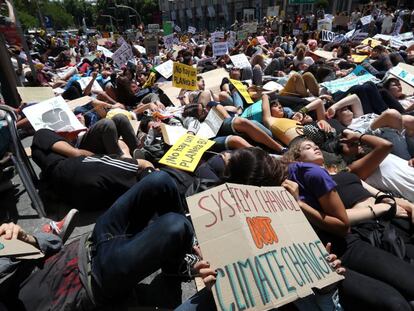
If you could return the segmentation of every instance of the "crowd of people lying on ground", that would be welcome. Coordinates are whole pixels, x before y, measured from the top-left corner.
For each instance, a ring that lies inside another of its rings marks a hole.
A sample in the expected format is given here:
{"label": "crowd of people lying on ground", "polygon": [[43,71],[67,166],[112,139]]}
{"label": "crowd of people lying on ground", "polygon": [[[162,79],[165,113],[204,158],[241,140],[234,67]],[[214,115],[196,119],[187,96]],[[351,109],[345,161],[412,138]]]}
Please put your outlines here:
{"label": "crowd of people lying on ground", "polygon": [[[269,28],[259,26],[258,33],[234,42],[226,54],[214,58],[209,35],[188,35],[168,50],[161,40],[158,55],[141,52],[134,46],[143,45],[143,36],[136,42],[128,40],[134,56],[120,68],[100,50],[96,52],[96,40],[79,41],[82,56],[76,55],[76,64],[66,48],[53,60],[48,60],[49,50],[38,53],[36,80],[28,73],[26,77],[29,82],[51,87],[68,102],[89,95],[89,102],[75,109],[74,113],[89,130],[78,135],[61,135],[49,129],[34,130],[21,111],[26,103],[16,109],[21,137],[33,134],[32,159],[41,169],[41,189],[46,200],[62,200],[81,211],[102,211],[92,232],[63,246],[57,231],[61,223],[52,222],[48,231],[30,235],[16,224],[2,224],[0,233],[6,240],[15,237],[39,247],[47,259],[24,261],[0,257],[0,291],[2,307],[12,310],[79,310],[121,308],[141,280],[158,270],[175,298],[163,307],[185,310],[214,310],[215,306],[210,290],[216,278],[215,268],[200,253],[185,200],[191,185],[208,180],[210,187],[226,182],[259,186],[283,186],[292,194],[323,243],[330,243],[328,260],[333,268],[346,277],[332,290],[315,293],[316,297],[330,297],[324,300],[304,298],[287,307],[302,310],[410,310],[414,307],[414,248],[412,237],[414,186],[414,98],[402,92],[403,78],[389,73],[402,63],[412,64],[414,45],[394,48],[382,37],[364,43],[347,40],[325,43],[313,33],[279,36]],[[162,128],[185,127],[188,133],[195,135],[211,110],[219,114],[223,121],[212,146],[205,154],[194,172],[190,173],[167,167],[158,162],[170,147],[164,140]],[[156,67],[170,60],[197,68],[200,74],[197,79],[197,90],[182,90],[171,98],[164,86],[171,82],[157,71]],[[208,287],[182,304],[179,285],[196,275],[201,276]],[[202,73],[221,69],[215,90],[205,82]],[[369,77],[366,81],[344,84],[336,90],[332,83],[360,76]],[[234,66],[231,56],[244,54],[249,63],[245,66]],[[106,49],[113,52],[122,44],[106,40]],[[264,88],[270,80],[281,86],[272,91]],[[93,78],[83,88],[78,81],[85,76]],[[137,134],[132,128],[131,118],[140,121]],[[232,80],[241,81],[246,87],[242,93]],[[367,57],[358,64],[353,59],[356,53]],[[262,45],[257,37],[263,35],[267,44]],[[93,87],[95,80],[102,89],[96,92]],[[332,56],[319,53],[318,45]],[[219,41],[227,41],[227,33]],[[339,293],[339,300],[330,298]]]}

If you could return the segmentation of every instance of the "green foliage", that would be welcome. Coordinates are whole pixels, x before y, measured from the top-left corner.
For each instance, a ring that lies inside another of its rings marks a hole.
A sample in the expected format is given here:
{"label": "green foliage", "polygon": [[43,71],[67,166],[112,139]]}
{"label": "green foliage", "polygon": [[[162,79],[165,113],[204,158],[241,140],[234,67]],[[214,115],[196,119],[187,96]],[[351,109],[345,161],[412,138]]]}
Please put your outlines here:
{"label": "green foliage", "polygon": [[47,1],[47,2],[42,4],[42,12],[44,16],[50,16],[53,22],[53,27],[56,29],[65,29],[69,27],[74,25],[73,17],[66,11],[62,3],[58,2],[51,2]]}
{"label": "green foliage", "polygon": [[24,11],[21,11],[17,10],[17,15],[19,20],[21,24],[23,29],[28,29],[32,28],[39,27],[39,21],[37,17],[35,17]]}

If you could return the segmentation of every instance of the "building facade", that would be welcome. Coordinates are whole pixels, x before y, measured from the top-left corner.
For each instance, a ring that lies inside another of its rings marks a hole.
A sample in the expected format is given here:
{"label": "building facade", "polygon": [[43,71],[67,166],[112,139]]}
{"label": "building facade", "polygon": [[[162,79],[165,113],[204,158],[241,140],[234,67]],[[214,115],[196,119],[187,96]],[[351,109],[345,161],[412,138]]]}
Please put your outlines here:
{"label": "building facade", "polygon": [[[228,27],[236,21],[251,20],[259,20],[268,15],[268,7],[276,7],[279,14],[284,12],[289,16],[311,12],[315,12],[317,9],[314,3],[299,3],[307,1],[301,0],[230,0],[226,1],[214,0],[159,0],[159,6],[162,13],[162,18],[164,21],[169,20],[173,21],[183,29],[185,29],[189,26],[195,27],[200,31],[206,29],[211,31],[217,28]],[[353,7],[358,5],[359,0],[330,0],[326,13],[330,13],[340,11],[350,11]],[[313,2],[311,0],[306,2]]]}

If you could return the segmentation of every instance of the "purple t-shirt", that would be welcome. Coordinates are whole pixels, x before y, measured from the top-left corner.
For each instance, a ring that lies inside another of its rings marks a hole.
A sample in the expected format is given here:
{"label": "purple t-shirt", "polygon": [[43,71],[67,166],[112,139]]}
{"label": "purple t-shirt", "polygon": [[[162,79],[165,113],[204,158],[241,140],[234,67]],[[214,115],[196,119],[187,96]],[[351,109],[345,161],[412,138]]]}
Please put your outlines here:
{"label": "purple t-shirt", "polygon": [[322,210],[320,205],[318,199],[325,194],[333,190],[337,185],[335,182],[325,169],[319,166],[312,163],[297,162],[289,165],[288,170],[289,175],[289,179],[299,184],[299,196],[301,200],[305,202],[309,205],[318,210]]}

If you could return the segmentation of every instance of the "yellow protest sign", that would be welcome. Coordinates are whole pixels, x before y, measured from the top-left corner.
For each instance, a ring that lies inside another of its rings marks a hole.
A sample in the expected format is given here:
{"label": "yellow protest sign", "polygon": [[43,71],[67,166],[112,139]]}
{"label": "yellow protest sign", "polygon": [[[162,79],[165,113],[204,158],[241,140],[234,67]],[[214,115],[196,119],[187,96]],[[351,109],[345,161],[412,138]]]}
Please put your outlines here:
{"label": "yellow protest sign", "polygon": [[173,67],[173,78],[172,85],[175,87],[184,89],[189,90],[196,90],[198,89],[197,84],[197,69],[187,65],[176,62],[174,62]]}
{"label": "yellow protest sign", "polygon": [[371,45],[369,46],[374,47],[382,44],[381,41],[371,38],[367,38],[361,42],[364,45]]}
{"label": "yellow protest sign", "polygon": [[367,55],[362,55],[352,54],[352,60],[356,63],[361,63],[369,56]]}
{"label": "yellow protest sign", "polygon": [[254,102],[250,96],[250,95],[247,90],[246,86],[241,82],[237,80],[231,79],[230,80],[234,87],[236,87],[236,88],[246,101],[247,103],[251,104]]}
{"label": "yellow protest sign", "polygon": [[168,166],[186,171],[193,172],[200,160],[203,153],[211,147],[215,142],[213,141],[189,134],[185,134],[172,146],[159,162],[160,163]]}

